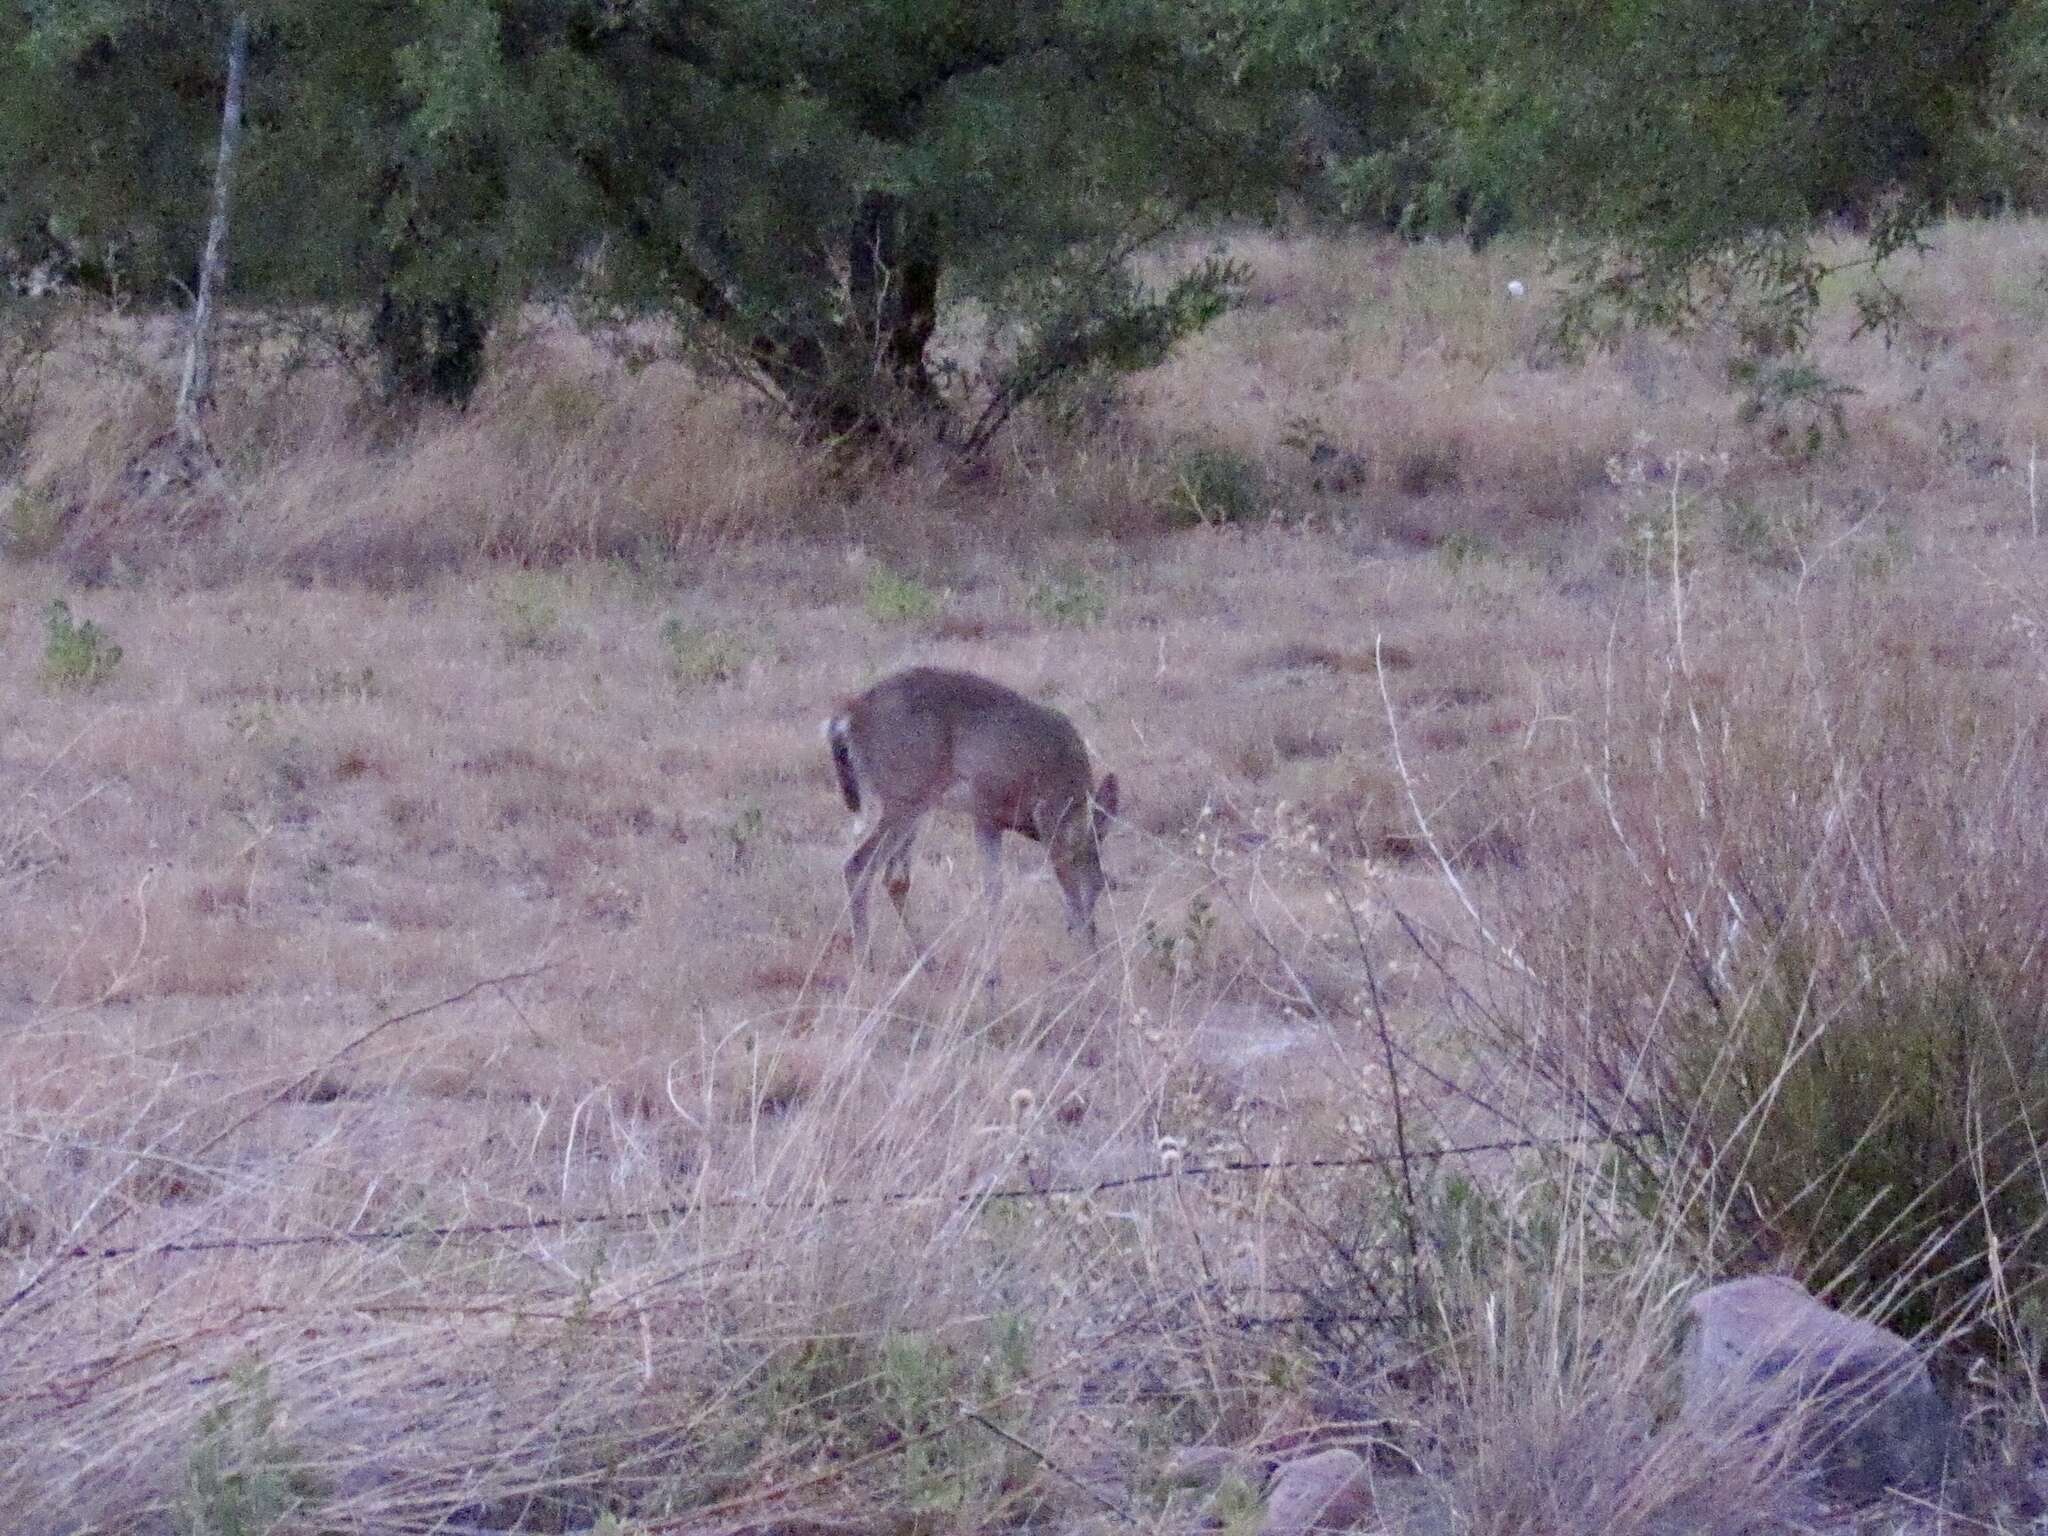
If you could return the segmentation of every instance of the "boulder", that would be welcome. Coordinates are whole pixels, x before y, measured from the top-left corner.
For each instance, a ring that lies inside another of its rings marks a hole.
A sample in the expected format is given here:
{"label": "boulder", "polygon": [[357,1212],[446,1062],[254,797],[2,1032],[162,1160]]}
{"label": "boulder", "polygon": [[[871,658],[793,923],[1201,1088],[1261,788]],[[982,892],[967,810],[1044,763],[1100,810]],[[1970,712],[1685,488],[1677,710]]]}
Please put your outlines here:
{"label": "boulder", "polygon": [[1945,1482],[1957,1426],[1915,1346],[1886,1328],[1834,1311],[1784,1277],[1751,1277],[1710,1287],[1691,1299],[1682,1364],[1683,1417],[1696,1431],[1713,1436],[1745,1435],[1788,1453],[1791,1470],[1811,1474],[1832,1496],[1872,1499],[1892,1489],[1925,1495]]}
{"label": "boulder", "polygon": [[1259,1536],[1307,1536],[1314,1532],[1339,1532],[1347,1530],[1372,1513],[1375,1504],[1371,1473],[1363,1459],[1350,1450],[1335,1447],[1283,1464],[1272,1474]]}

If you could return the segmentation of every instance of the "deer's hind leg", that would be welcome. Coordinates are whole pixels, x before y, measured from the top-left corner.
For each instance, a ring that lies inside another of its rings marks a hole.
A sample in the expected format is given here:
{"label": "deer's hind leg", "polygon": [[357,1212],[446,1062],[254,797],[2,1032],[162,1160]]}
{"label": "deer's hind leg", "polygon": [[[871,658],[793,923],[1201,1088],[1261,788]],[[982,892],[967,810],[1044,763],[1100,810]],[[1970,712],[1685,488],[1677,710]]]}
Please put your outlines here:
{"label": "deer's hind leg", "polygon": [[885,888],[914,949],[922,953],[925,947],[908,914],[907,902],[911,884],[911,859],[919,822],[911,818],[891,844],[883,864],[883,876]]}
{"label": "deer's hind leg", "polygon": [[999,822],[980,816],[975,822],[975,835],[982,862],[984,907],[979,965],[984,974],[984,985],[993,989],[1001,984],[997,960],[1000,938],[1000,921],[1003,886],[1002,871],[1002,828]]}
{"label": "deer's hind leg", "polygon": [[909,884],[908,854],[917,832],[918,816],[893,815],[884,811],[847,860],[844,867],[856,952],[866,954],[870,937],[867,911],[872,885],[878,869],[884,874],[886,887],[904,925],[910,929],[905,909]]}

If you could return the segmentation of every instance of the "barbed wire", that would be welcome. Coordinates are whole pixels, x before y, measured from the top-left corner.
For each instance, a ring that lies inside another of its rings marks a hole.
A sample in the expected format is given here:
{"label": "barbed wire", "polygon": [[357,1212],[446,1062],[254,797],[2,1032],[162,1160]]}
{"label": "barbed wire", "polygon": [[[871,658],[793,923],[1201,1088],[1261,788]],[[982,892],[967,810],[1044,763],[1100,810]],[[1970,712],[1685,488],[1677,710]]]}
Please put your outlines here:
{"label": "barbed wire", "polygon": [[[103,1263],[117,1260],[360,1245],[371,1246],[401,1241],[466,1242],[534,1233],[674,1220],[715,1209],[826,1210],[861,1206],[944,1205],[1088,1198],[1165,1181],[1263,1173],[1361,1171],[1401,1162],[1400,1152],[1385,1152],[1338,1158],[1248,1159],[1167,1168],[1109,1178],[1044,1186],[1011,1186],[985,1190],[931,1191],[889,1191],[806,1199],[798,1197],[730,1196],[672,1202],[620,1212],[569,1213],[490,1223],[455,1223],[99,1247],[77,1245],[50,1256],[58,1264]],[[1408,1160],[1437,1162],[1452,1157],[1573,1145],[1609,1144],[1650,1134],[1638,1131],[1545,1137],[1522,1137],[1409,1151]]]}

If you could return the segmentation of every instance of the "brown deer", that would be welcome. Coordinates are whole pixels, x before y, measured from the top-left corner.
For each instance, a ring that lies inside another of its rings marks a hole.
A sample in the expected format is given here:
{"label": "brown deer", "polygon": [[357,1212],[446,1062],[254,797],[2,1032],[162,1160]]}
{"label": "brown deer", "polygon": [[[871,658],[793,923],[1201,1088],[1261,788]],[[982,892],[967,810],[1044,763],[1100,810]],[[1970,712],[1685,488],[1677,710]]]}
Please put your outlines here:
{"label": "brown deer", "polygon": [[1118,783],[1113,773],[1094,783],[1088,753],[1077,730],[1065,716],[991,680],[969,673],[920,667],[895,673],[846,703],[826,724],[825,732],[845,802],[857,814],[872,799],[875,821],[844,864],[856,950],[867,951],[867,899],[877,868],[884,872],[886,889],[913,944],[918,942],[907,913],[912,848],[921,818],[941,802],[969,812],[983,859],[986,896],[992,916],[1000,896],[1001,834],[1011,830],[1044,844],[1065,901],[1069,929],[1092,948],[1095,942],[1094,909],[1106,882],[1100,864],[1100,840],[1118,805]]}

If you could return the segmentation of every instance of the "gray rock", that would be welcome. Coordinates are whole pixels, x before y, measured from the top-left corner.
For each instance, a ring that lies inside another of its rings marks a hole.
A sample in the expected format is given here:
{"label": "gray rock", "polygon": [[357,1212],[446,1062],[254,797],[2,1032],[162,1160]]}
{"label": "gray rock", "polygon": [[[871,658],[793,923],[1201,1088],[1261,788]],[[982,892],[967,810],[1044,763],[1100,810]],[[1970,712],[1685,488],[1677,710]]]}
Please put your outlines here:
{"label": "gray rock", "polygon": [[1349,1449],[1333,1448],[1283,1464],[1274,1472],[1267,1493],[1265,1514],[1260,1527],[1260,1536],[1305,1536],[1311,1532],[1344,1532],[1374,1511],[1373,1477],[1364,1461]]}
{"label": "gray rock", "polygon": [[1683,1416],[1697,1432],[1754,1437],[1768,1448],[1785,1450],[1791,1470],[1809,1472],[1834,1496],[1869,1500],[1890,1489],[1924,1494],[1936,1490],[1946,1478],[1957,1425],[1914,1346],[1887,1329],[1831,1310],[1784,1277],[1753,1277],[1710,1287],[1692,1299],[1682,1362]]}

